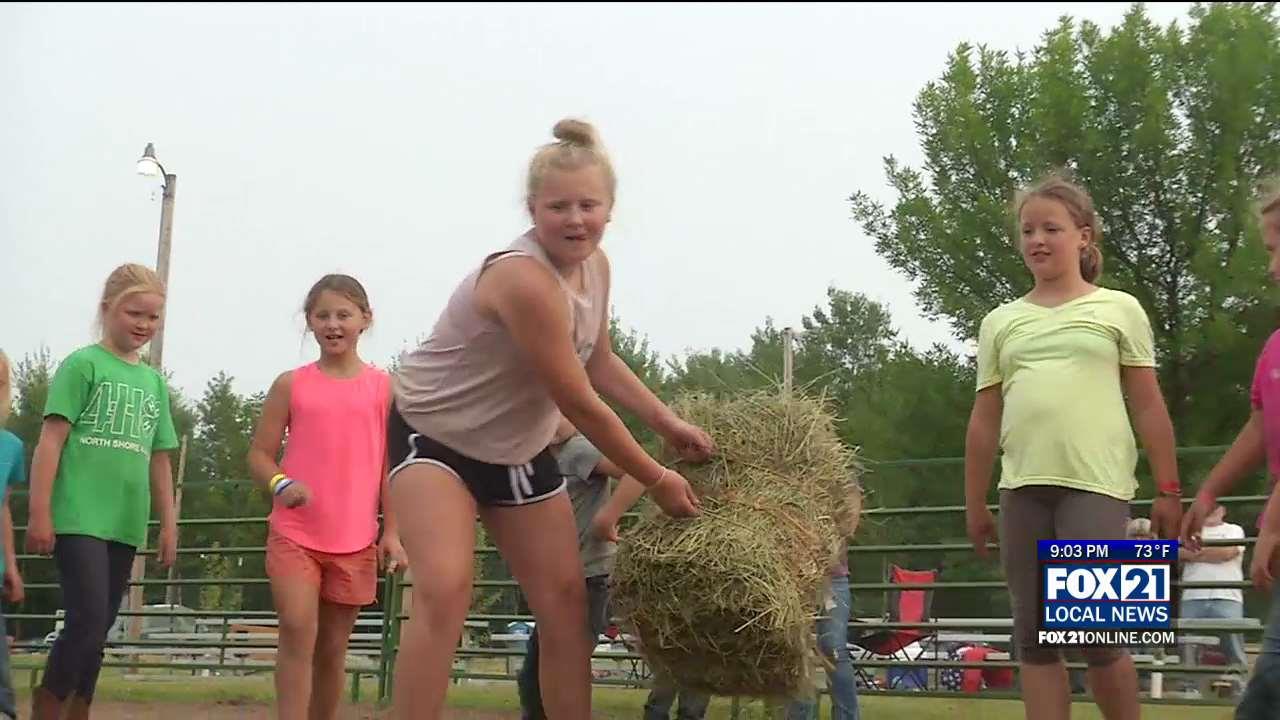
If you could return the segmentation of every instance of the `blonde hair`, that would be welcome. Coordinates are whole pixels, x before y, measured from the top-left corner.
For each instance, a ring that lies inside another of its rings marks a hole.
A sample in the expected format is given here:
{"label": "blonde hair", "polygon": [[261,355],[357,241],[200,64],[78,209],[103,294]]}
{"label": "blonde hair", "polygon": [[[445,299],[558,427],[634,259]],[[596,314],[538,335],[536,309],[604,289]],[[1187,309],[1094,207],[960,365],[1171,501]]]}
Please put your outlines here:
{"label": "blonde hair", "polygon": [[8,356],[0,349],[0,427],[2,427],[7,421],[11,412],[12,396],[11,366]]}
{"label": "blonde hair", "polygon": [[610,159],[604,150],[597,132],[593,125],[582,120],[562,119],[553,127],[553,135],[557,140],[540,147],[530,161],[527,179],[526,200],[532,202],[549,170],[572,171],[591,165],[599,167],[603,175],[611,202],[615,196],[617,181]]}
{"label": "blonde hair", "polygon": [[1126,539],[1133,539],[1140,536],[1150,536],[1152,533],[1152,525],[1150,519],[1141,517],[1131,519],[1128,523],[1126,529]]}
{"label": "blonde hair", "polygon": [[153,293],[159,295],[162,299],[166,297],[166,289],[159,277],[152,269],[144,265],[133,263],[126,263],[113,270],[105,282],[98,311],[97,320],[100,330],[106,314],[116,307],[122,300],[131,295],[142,293]]}
{"label": "blonde hair", "polygon": [[1102,230],[1100,221],[1091,197],[1085,189],[1058,174],[1052,174],[1019,195],[1016,204],[1016,215],[1020,216],[1025,204],[1034,198],[1056,201],[1066,209],[1079,229],[1091,228],[1091,241],[1082,249],[1079,261],[1081,276],[1087,282],[1094,283],[1101,274],[1103,266],[1103,257],[1099,245],[1102,238]]}

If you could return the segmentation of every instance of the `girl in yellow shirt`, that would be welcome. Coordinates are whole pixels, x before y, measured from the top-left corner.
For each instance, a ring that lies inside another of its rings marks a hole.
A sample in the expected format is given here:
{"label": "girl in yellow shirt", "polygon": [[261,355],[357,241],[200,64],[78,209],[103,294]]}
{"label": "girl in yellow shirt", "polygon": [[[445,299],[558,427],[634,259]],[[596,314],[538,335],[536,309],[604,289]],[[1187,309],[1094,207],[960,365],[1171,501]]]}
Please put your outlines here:
{"label": "girl in yellow shirt", "polygon": [[[1010,594],[1026,718],[1038,720],[1069,720],[1069,680],[1060,652],[1037,646],[1038,578],[1036,541],[1044,539],[1124,539],[1129,505],[1137,486],[1135,428],[1147,450],[1159,495],[1152,508],[1153,531],[1163,537],[1176,537],[1180,521],[1180,497],[1173,428],[1156,376],[1153,334],[1145,312],[1133,296],[1094,285],[1102,266],[1100,222],[1089,196],[1082,188],[1053,176],[1023,195],[1017,203],[1021,254],[1035,281],[1029,294],[990,311],[979,330],[977,393],[968,428],[965,466],[967,534],[979,554],[985,556],[988,539],[995,540],[996,522],[985,503],[997,450],[1001,451],[999,547]],[[1101,711],[1108,720],[1139,718],[1137,674],[1127,651],[1101,647],[1083,649],[1089,668],[1089,683]]]}

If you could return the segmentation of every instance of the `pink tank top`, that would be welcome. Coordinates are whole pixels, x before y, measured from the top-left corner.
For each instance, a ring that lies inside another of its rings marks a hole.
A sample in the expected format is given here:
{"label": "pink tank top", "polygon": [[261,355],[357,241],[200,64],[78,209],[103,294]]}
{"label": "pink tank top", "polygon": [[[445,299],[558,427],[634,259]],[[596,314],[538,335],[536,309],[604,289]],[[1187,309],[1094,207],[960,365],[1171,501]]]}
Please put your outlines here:
{"label": "pink tank top", "polygon": [[[571,340],[581,362],[585,364],[592,354],[602,328],[606,327],[609,295],[607,261],[599,249],[582,264],[582,292],[570,286],[557,271],[530,231],[519,237],[505,252],[491,254],[455,290],[427,340],[420,347],[404,355],[393,380],[397,407],[408,426],[468,457],[491,464],[516,465],[527,463],[550,443],[560,416],[548,390],[505,328],[481,315],[475,306],[474,291],[481,272],[494,263],[513,256],[531,256],[550,270],[560,283],[571,320]],[[549,337],[546,342],[563,342]]]}
{"label": "pink tank top", "polygon": [[385,471],[385,442],[390,392],[388,374],[370,364],[354,378],[340,379],[325,375],[315,362],[293,370],[286,449],[281,467],[288,476],[307,485],[311,492],[310,503],[294,510],[275,505],[269,519],[271,529],[303,547],[332,554],[350,554],[367,548],[376,540],[381,481]]}

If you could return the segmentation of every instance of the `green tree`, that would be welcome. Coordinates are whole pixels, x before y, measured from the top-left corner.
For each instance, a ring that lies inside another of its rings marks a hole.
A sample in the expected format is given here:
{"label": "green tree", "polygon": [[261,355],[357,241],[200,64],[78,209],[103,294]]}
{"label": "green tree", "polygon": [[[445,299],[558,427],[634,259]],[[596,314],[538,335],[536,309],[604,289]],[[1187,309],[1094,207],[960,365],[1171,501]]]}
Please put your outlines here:
{"label": "green tree", "polygon": [[682,392],[732,393],[744,389],[759,387],[775,380],[750,364],[749,357],[740,352],[726,352],[716,348],[705,351],[694,352],[682,358],[672,358],[668,360],[669,379],[664,391],[672,395]]}
{"label": "green tree", "polygon": [[28,465],[43,423],[43,412],[48,393],[49,383],[56,366],[48,347],[42,347],[33,353],[29,353],[19,360],[14,361],[12,369],[13,409],[5,427],[19,437],[26,448]]}
{"label": "green tree", "polygon": [[[939,345],[920,353],[902,339],[885,306],[858,293],[830,287],[825,307],[817,307],[800,321],[805,332],[799,337],[795,364],[796,386],[830,397],[839,419],[838,429],[844,441],[857,449],[864,462],[863,486],[869,506],[906,507],[956,503],[960,485],[945,467],[908,468],[885,462],[956,454],[962,447],[967,406],[971,400],[972,376],[968,361]],[[890,523],[869,522],[861,535],[864,542],[938,542],[960,532],[959,526],[932,518],[899,518]]]}
{"label": "green tree", "polygon": [[[214,518],[262,518],[270,512],[270,503],[266,495],[249,482],[247,455],[264,398],[262,394],[245,397],[235,392],[231,375],[220,373],[209,381],[195,408],[196,419],[188,455],[182,511],[183,519]],[[189,525],[180,531],[180,547],[192,548],[225,547],[260,547],[265,544],[266,529],[263,523],[235,523],[210,525]],[[246,554],[220,568],[235,577],[265,577],[264,555]],[[242,596],[246,609],[265,609],[270,607],[269,591],[263,586],[246,586]],[[179,555],[179,575],[190,578],[202,577],[208,565],[197,554]],[[229,588],[219,596],[239,599]]]}
{"label": "green tree", "polygon": [[[243,586],[233,585],[205,585],[200,587],[198,598],[198,609],[208,611],[229,611],[242,609]],[[215,552],[200,556],[204,571],[201,577],[220,580],[235,578],[231,556]],[[221,549],[221,543],[215,540],[210,547],[215,550]]]}
{"label": "green tree", "polygon": [[633,328],[624,329],[620,318],[615,314],[611,314],[609,330],[613,351],[651,391],[659,392],[665,380],[665,374],[658,356],[650,347],[648,338]]}
{"label": "green tree", "polygon": [[[782,329],[777,327],[772,318],[766,318],[763,325],[752,331],[749,348],[745,350],[725,351],[718,348],[691,353],[683,358],[672,358],[667,361],[668,378],[664,391],[669,397],[686,392],[697,392],[715,395],[729,395],[741,392],[766,389],[780,389],[783,381],[783,348]],[[798,385],[809,379],[797,368],[794,374]],[[800,347],[797,343],[797,359]]]}
{"label": "green tree", "polygon": [[[613,351],[641,381],[648,388],[656,394],[661,394],[666,379],[666,375],[657,354],[650,347],[648,338],[633,328],[624,328],[621,319],[615,314],[610,314],[609,331]],[[609,404],[618,414],[634,437],[645,447],[652,449],[657,447],[658,439],[656,434],[636,416],[609,399]]]}
{"label": "green tree", "polygon": [[236,393],[232,385],[233,377],[221,372],[208,382],[204,393],[196,405],[198,420],[194,434],[194,445],[198,450],[189,461],[191,465],[190,479],[205,481],[244,481],[248,479],[247,455],[260,407],[260,401],[255,398],[245,398]]}
{"label": "green tree", "polygon": [[1029,55],[961,44],[951,55],[943,75],[920,91],[913,110],[925,159],[922,169],[907,167],[891,156],[885,159],[888,181],[898,198],[888,209],[862,191],[851,196],[853,214],[888,262],[918,284],[917,299],[928,316],[948,319],[959,338],[973,338],[985,312],[1028,291],[1032,282],[1015,249],[1011,205],[1015,192],[1051,169],[1064,168],[1090,190],[1101,215],[1106,270],[1101,283],[1135,294],[1149,313],[1156,338],[1162,384],[1183,444],[1228,441],[1247,413],[1246,393],[1254,356],[1275,322],[1275,303],[1265,294],[1265,262],[1250,208],[1259,179],[1277,170],[1280,155],[1280,40],[1272,3],[1218,3],[1194,6],[1186,25],[1155,26],[1141,5],[1134,5],[1121,24],[1106,32],[1091,23],[1062,19]]}
{"label": "green tree", "polygon": [[[957,467],[941,464],[906,466],[883,461],[958,455],[963,451],[964,426],[972,397],[973,373],[971,362],[940,346],[918,351],[902,340],[885,306],[857,293],[829,287],[826,302],[802,317],[794,351],[794,385],[797,392],[827,396],[839,419],[838,431],[845,442],[857,448],[867,467],[862,481],[869,506],[908,507],[959,503],[963,496]],[[749,349],[727,352],[718,349],[694,354],[672,363],[668,392],[698,391],[727,395],[749,390],[779,389],[782,372],[782,330],[768,319],[752,333]],[[928,516],[864,519],[859,542],[877,544],[952,542],[963,540],[963,524],[958,516]],[[858,582],[882,581],[887,562],[914,568],[930,568],[946,560],[948,579],[995,578],[995,567],[976,562],[967,554],[900,553],[856,556],[850,571]],[[936,598],[938,612],[974,616],[989,611],[988,598],[969,593]],[[877,614],[882,611],[883,594],[865,593],[856,598],[860,613]]]}
{"label": "green tree", "polygon": [[812,356],[807,361],[818,367],[825,368],[851,379],[877,369],[887,361],[898,338],[887,308],[863,295],[832,287],[828,289],[828,308],[815,307],[812,314],[802,319],[803,336],[801,340],[804,350]]}

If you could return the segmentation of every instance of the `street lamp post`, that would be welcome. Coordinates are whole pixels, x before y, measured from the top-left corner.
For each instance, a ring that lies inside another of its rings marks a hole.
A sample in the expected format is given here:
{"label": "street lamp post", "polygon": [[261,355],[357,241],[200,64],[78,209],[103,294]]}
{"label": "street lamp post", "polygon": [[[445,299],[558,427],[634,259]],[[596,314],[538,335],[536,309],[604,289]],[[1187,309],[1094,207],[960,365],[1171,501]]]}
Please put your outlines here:
{"label": "street lamp post", "polygon": [[[153,143],[148,143],[136,166],[136,171],[139,175],[162,178],[163,187],[156,270],[169,298],[169,271],[174,203],[176,194],[177,176],[166,172],[156,157]],[[145,558],[138,555],[133,563],[129,596],[129,608],[135,612],[141,610],[143,603],[143,588],[136,583],[145,576]],[[158,372],[162,370],[165,321],[166,313],[162,313],[157,330],[151,341],[148,354],[150,363]],[[185,440],[178,463],[179,473],[175,490],[175,507],[181,507],[181,469],[185,463]],[[128,624],[130,639],[140,638],[143,617],[134,616]],[[176,585],[167,585],[166,590],[166,604],[174,605],[176,600]],[[168,570],[168,580],[176,579],[177,560]]]}
{"label": "street lamp post", "polygon": [[[166,172],[156,157],[153,143],[148,143],[137,165],[137,173],[146,176],[160,176],[163,180],[163,188],[156,271],[168,292],[171,241],[174,204],[176,193],[177,176]],[[162,366],[165,320],[162,314],[159,326],[150,344],[149,356],[152,366],[159,370]]]}

